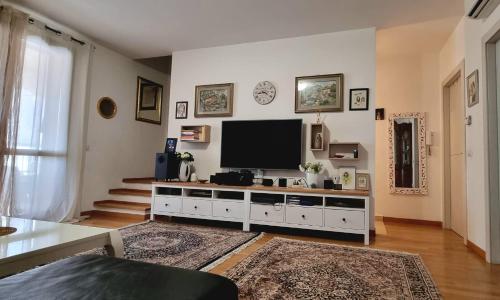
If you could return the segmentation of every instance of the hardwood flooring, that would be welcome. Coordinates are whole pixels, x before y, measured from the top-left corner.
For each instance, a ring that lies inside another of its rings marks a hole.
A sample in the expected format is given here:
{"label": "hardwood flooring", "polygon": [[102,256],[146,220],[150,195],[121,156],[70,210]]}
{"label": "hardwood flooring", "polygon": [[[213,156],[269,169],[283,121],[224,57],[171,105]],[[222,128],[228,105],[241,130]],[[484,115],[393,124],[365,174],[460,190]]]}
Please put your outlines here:
{"label": "hardwood flooring", "polygon": [[[407,224],[384,221],[376,221],[377,234],[376,239],[371,243],[370,248],[400,251],[420,254],[444,298],[449,299],[500,299],[500,265],[491,265],[464,246],[463,239],[450,230],[444,230],[435,226]],[[278,236],[295,239],[359,246],[363,243],[342,241],[310,236],[302,236],[272,233],[268,233],[262,238],[239,253],[234,255],[210,271],[211,273],[220,274],[233,266],[250,255],[272,238]],[[100,217],[86,220],[78,224],[83,225],[116,228],[128,225],[133,221]]]}

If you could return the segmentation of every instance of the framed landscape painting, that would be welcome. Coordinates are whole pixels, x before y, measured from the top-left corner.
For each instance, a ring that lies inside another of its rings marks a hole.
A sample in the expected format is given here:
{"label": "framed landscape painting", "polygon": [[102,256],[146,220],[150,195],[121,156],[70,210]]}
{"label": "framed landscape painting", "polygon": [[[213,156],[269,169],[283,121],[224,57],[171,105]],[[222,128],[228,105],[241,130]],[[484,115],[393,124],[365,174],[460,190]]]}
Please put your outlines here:
{"label": "framed landscape painting", "polygon": [[343,112],[343,74],[329,74],[327,75],[308,76],[302,77],[296,77],[295,88],[295,113],[301,113],[334,112]]}
{"label": "framed landscape painting", "polygon": [[195,118],[210,117],[225,117],[232,116],[233,112],[233,95],[234,83],[226,83],[224,84],[202,85],[196,86],[195,91]]}

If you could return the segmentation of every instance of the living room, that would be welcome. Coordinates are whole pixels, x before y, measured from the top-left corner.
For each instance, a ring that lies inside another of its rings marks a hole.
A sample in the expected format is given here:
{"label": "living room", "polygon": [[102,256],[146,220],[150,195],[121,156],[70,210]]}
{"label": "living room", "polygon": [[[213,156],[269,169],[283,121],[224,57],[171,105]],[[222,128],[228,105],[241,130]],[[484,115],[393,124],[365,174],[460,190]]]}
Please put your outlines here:
{"label": "living room", "polygon": [[284,1],[120,1],[22,0],[1,2],[2,138],[0,292],[9,299],[82,299],[134,299],[151,298],[192,299],[292,299],[499,298],[500,260],[500,206],[498,202],[498,164],[496,55],[500,13],[496,0],[395,1]]}

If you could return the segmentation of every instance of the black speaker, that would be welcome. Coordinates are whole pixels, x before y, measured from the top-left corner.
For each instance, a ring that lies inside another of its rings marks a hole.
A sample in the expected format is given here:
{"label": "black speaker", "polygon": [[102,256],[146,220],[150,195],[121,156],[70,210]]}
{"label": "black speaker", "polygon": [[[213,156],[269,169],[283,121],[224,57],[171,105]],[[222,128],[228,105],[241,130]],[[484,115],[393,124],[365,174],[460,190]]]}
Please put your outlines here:
{"label": "black speaker", "polygon": [[262,185],[265,186],[273,186],[273,180],[271,179],[262,179]]}
{"label": "black speaker", "polygon": [[155,174],[155,180],[169,180],[178,178],[179,168],[180,163],[178,157],[173,153],[156,153]]}
{"label": "black speaker", "polygon": [[279,178],[279,187],[287,187],[287,179],[285,178]]}
{"label": "black speaker", "polygon": [[324,180],[324,189],[333,189],[334,187],[334,185],[333,180]]}

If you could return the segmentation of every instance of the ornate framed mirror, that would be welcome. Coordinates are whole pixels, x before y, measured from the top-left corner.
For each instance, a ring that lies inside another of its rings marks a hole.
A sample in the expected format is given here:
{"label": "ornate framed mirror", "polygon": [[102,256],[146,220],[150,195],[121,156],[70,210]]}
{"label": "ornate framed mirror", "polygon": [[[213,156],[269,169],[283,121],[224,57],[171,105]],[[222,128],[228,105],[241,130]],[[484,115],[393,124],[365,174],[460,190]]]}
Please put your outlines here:
{"label": "ornate framed mirror", "polygon": [[427,177],[427,157],[425,139],[426,134],[425,121],[425,113],[397,113],[391,115],[389,119],[389,185],[391,193],[404,194],[428,194]]}

